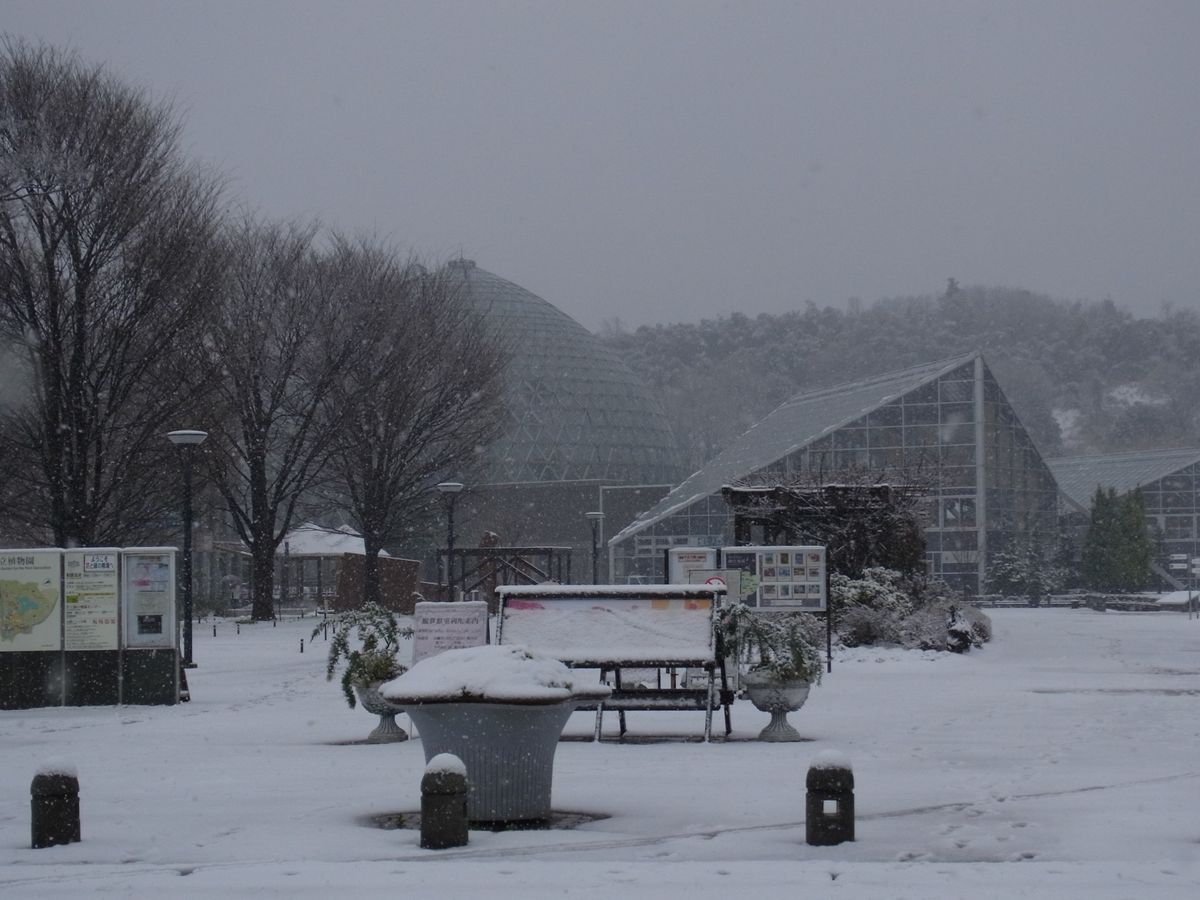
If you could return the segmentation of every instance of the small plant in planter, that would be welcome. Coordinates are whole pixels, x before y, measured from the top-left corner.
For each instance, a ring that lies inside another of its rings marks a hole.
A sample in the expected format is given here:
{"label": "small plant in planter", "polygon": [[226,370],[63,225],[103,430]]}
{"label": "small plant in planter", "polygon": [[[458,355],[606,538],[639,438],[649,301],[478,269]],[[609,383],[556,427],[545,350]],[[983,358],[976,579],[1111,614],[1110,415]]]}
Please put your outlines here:
{"label": "small plant in planter", "polygon": [[[339,614],[332,624],[333,634],[328,652],[326,678],[332,680],[338,667],[342,665],[341,688],[350,708],[356,707],[356,688],[366,689],[381,682],[388,681],[404,673],[406,669],[396,658],[400,640],[410,638],[414,632],[410,627],[401,627],[394,613],[378,604],[370,603],[358,609]],[[357,649],[351,646],[351,636],[357,637],[361,644]],[[314,639],[320,635],[323,627],[318,625],[311,634]]]}
{"label": "small plant in planter", "polygon": [[821,682],[822,658],[817,646],[817,633],[822,627],[811,615],[798,612],[779,613],[759,612],[739,603],[728,608],[721,615],[719,630],[725,651],[739,661],[748,663],[750,671],[760,674],[777,683],[803,681],[815,684]]}
{"label": "small plant in planter", "polygon": [[758,734],[761,741],[799,741],[803,738],[787,721],[787,713],[800,709],[806,700],[812,685],[820,682],[822,659],[816,645],[818,624],[814,618],[804,613],[795,612],[776,614],[755,611],[741,604],[735,604],[723,612],[719,625],[719,633],[724,651],[739,661],[749,663],[749,671],[739,679],[754,707],[771,714],[771,722]]}

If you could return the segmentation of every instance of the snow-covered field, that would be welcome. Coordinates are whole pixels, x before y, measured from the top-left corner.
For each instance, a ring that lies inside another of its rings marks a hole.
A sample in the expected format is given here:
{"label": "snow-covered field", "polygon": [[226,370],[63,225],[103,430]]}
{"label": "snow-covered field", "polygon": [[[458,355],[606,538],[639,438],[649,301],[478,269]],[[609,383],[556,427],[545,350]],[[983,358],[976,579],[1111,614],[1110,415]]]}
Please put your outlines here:
{"label": "snow-covered field", "polygon": [[[311,619],[272,626],[197,625],[191,702],[174,708],[110,707],[0,712],[0,897],[171,896],[341,897],[356,896],[536,898],[579,897],[726,899],[777,891],[822,898],[1193,898],[1200,895],[1200,623],[1177,613],[1126,614],[1054,609],[992,610],[996,638],[986,649],[963,656],[883,650],[845,650],[804,709],[789,718],[811,742],[775,746],[750,740],[768,719],[743,700],[734,705],[734,741],[722,743],[560,743],[555,767],[554,808],[609,816],[572,831],[472,833],[468,848],[425,852],[415,830],[383,830],[363,824],[373,814],[418,810],[424,761],[419,740],[397,745],[356,744],[374,725],[368,713],[346,708],[337,685],[324,682],[324,641],[307,645]],[[855,764],[858,841],[821,849],[804,843],[804,776],[814,755],[834,748]],[[74,765],[81,781],[82,843],[31,851],[29,783],[51,758]],[[630,713],[632,734],[698,735],[703,713]],[[574,736],[590,734],[592,715],[581,712],[567,728]]]}

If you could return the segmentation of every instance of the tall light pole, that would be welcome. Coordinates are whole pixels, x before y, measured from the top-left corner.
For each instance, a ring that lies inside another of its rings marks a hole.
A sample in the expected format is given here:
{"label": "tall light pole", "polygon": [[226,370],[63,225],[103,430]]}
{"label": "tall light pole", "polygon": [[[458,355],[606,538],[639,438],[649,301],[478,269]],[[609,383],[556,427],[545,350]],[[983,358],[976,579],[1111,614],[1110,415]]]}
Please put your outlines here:
{"label": "tall light pole", "polygon": [[450,601],[455,600],[455,585],[453,552],[454,548],[454,506],[458,495],[464,488],[464,484],[457,482],[441,482],[436,485],[436,489],[442,494],[446,501],[448,526],[446,574]]}
{"label": "tall light pole", "polygon": [[192,459],[195,447],[207,438],[207,431],[186,429],[169,432],[166,436],[180,451],[184,477],[183,518],[183,548],[181,570],[184,615],[183,628],[183,666],[189,668],[196,666],[192,658],[192,629],[193,607],[192,584]]}
{"label": "tall light pole", "polygon": [[598,571],[600,528],[605,517],[605,513],[601,511],[589,511],[584,514],[591,524],[592,551],[592,584],[599,584]]}

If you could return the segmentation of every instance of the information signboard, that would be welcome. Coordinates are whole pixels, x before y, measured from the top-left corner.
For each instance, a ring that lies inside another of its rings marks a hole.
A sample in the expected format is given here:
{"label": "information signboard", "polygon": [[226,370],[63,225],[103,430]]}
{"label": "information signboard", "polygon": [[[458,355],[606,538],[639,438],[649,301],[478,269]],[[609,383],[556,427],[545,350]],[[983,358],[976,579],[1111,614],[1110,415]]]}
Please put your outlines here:
{"label": "information signboard", "polygon": [[416,602],[414,611],[413,664],[426,657],[434,656],[446,650],[480,646],[487,643],[488,605],[486,601],[463,601],[459,602]]}
{"label": "information signboard", "polygon": [[175,548],[137,548],[122,552],[123,612],[125,646],[129,648],[174,648],[176,643],[175,596]]}
{"label": "information signboard", "polygon": [[751,567],[748,556],[752,555],[756,582],[752,601],[743,576],[742,591],[746,604],[767,609],[792,609],[819,612],[827,610],[826,548],[822,546],[797,546],[732,547],[723,549],[723,559],[726,567],[747,570]]}
{"label": "information signboard", "polygon": [[31,549],[0,551],[0,651],[18,652],[39,651],[57,651],[62,649],[62,549]]}
{"label": "information signboard", "polygon": [[119,595],[118,564],[120,550],[115,548],[90,548],[82,550],[69,550],[64,553],[63,581],[64,587],[64,635],[65,649],[69,651],[94,650],[117,650],[119,645],[118,615]]}

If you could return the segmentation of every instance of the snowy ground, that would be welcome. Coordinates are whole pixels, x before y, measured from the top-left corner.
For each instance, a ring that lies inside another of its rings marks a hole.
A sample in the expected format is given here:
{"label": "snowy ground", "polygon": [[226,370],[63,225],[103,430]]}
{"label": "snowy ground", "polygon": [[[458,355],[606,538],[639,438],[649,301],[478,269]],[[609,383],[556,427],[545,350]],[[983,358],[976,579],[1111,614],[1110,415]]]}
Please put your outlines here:
{"label": "snowy ground", "polygon": [[[803,710],[789,718],[812,741],[776,746],[749,741],[768,719],[744,701],[734,705],[734,742],[710,744],[562,742],[556,755],[554,808],[610,816],[573,831],[473,833],[467,849],[421,851],[417,831],[368,828],[363,819],[379,813],[418,810],[423,757],[419,740],[397,745],[352,744],[370,730],[374,718],[345,706],[337,686],[323,681],[324,642],[298,650],[312,620],[264,626],[197,626],[191,702],[174,708],[110,707],[0,712],[0,897],[167,896],[329,897],[358,896],[537,898],[562,896],[715,900],[778,889],[824,898],[1195,898],[1200,892],[1200,625],[1180,613],[1127,614],[1055,609],[991,610],[997,638],[985,650],[961,656],[880,650],[845,651]],[[804,843],[804,777],[810,759],[825,749],[840,749],[856,766],[857,842],[817,849]],[[51,757],[73,764],[81,778],[82,843],[31,851],[29,782]],[[702,713],[630,713],[632,733],[700,734]],[[586,736],[593,717],[577,713],[567,731]]]}

